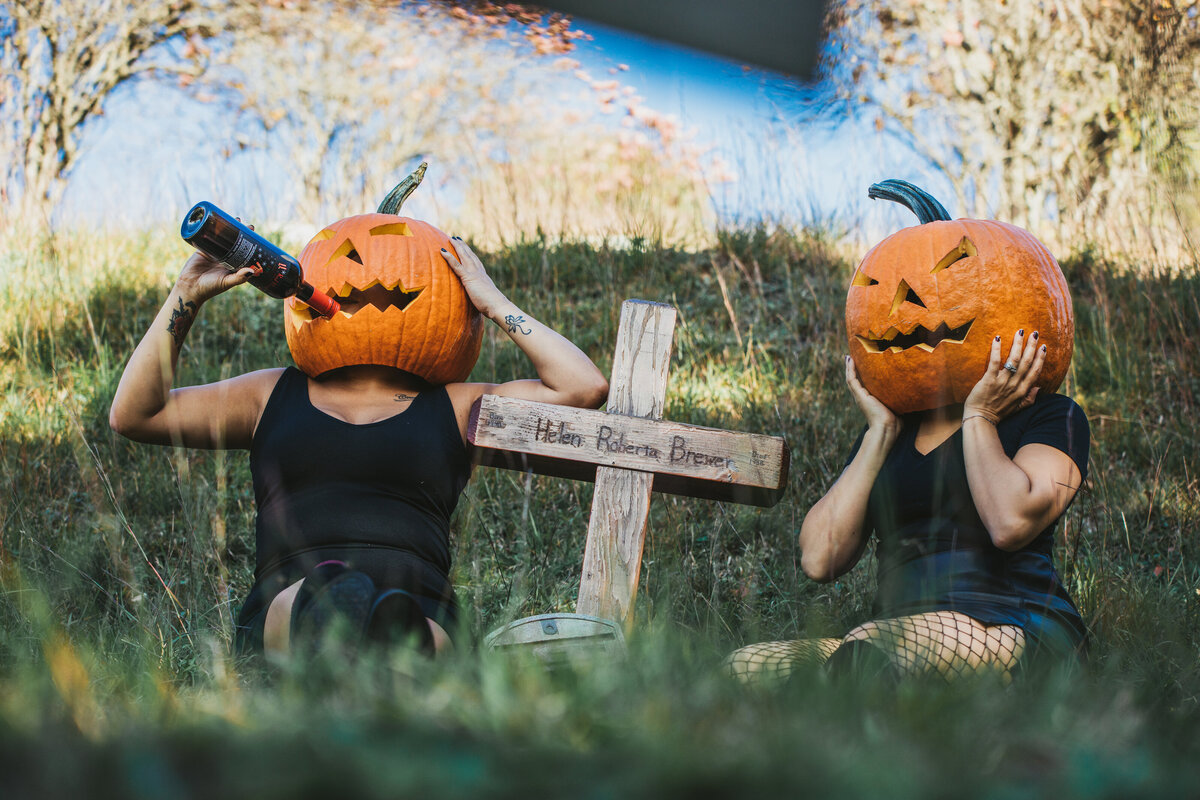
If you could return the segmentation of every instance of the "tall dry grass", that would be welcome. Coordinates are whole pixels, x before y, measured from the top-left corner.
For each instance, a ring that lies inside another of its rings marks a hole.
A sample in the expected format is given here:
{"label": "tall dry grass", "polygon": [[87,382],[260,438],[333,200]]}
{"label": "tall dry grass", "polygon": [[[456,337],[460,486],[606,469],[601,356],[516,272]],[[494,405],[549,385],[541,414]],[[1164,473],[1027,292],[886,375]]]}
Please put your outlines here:
{"label": "tall dry grass", "polygon": [[[487,257],[494,277],[517,301],[571,338],[607,370],[622,298],[671,301],[680,311],[665,415],[674,420],[785,435],[793,448],[791,489],[781,504],[767,510],[656,495],[629,660],[556,674],[478,653],[468,640],[445,662],[323,663],[264,682],[228,658],[229,622],[251,581],[253,502],[244,455],[145,447],[116,438],[106,427],[107,407],[124,362],[161,301],[187,249],[170,235],[10,234],[1,247],[7,268],[0,292],[0,581],[0,751],[12,797],[106,790],[120,796],[202,796],[251,791],[261,797],[340,790],[378,796],[420,791],[477,796],[607,792],[639,796],[811,792],[837,796],[1001,796],[1048,793],[1066,797],[1186,796],[1196,786],[1200,636],[1196,406],[1200,385],[1192,344],[1200,333],[1200,279],[1107,263],[1085,254],[1064,261],[1077,312],[1077,354],[1068,387],[1093,421],[1092,474],[1059,535],[1059,567],[1094,634],[1090,665],[1006,688],[990,684],[838,689],[808,675],[783,694],[746,693],[719,675],[719,660],[732,647],[761,638],[837,634],[870,613],[872,560],[832,585],[809,584],[798,572],[795,533],[805,511],[836,475],[859,424],[841,380],[842,302],[851,266],[821,234],[755,228],[725,232],[711,248],[672,250],[639,238],[621,247],[526,238]],[[473,638],[518,616],[573,608],[592,487],[558,479],[484,470],[475,475],[453,521],[454,578]],[[182,382],[200,382],[288,361],[277,304],[246,288],[206,305],[182,355]],[[501,381],[530,371],[515,348],[490,333],[474,376]]]}

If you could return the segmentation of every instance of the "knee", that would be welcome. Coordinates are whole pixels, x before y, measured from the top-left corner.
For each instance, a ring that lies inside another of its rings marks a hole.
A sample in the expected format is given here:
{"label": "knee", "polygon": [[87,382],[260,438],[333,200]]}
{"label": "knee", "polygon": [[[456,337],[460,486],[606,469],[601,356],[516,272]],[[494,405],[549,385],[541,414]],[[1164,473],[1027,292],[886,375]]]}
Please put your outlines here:
{"label": "knee", "polygon": [[764,660],[759,656],[763,646],[756,644],[745,646],[733,651],[726,656],[721,665],[721,671],[726,675],[746,684],[755,683],[764,665]]}
{"label": "knee", "polygon": [[842,637],[842,643],[847,644],[852,642],[861,641],[876,640],[880,638],[881,631],[879,626],[875,621],[871,621],[862,624],[852,629]]}

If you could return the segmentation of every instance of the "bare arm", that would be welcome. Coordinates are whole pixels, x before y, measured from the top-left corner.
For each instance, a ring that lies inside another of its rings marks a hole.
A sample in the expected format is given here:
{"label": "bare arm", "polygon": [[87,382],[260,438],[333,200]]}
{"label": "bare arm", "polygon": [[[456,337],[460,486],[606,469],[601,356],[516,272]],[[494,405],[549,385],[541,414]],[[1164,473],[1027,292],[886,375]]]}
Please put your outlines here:
{"label": "bare arm", "polygon": [[987,371],[965,402],[963,416],[963,449],[968,481],[975,506],[994,544],[1002,550],[1013,551],[1026,546],[1064,512],[1078,490],[1081,480],[1079,468],[1067,454],[1049,445],[1033,444],[1022,446],[1011,460],[1004,451],[996,427],[996,422],[1033,403],[1038,390],[1034,385],[1044,362],[1047,345],[1038,346],[1038,333],[1034,332],[1026,345],[1022,332],[1017,332],[1007,362],[1014,370],[1000,364],[1001,345],[1000,336],[995,338]]}
{"label": "bare arm", "polygon": [[853,362],[846,357],[846,379],[857,403],[867,417],[868,429],[855,456],[831,488],[808,512],[802,524],[799,541],[802,552],[801,567],[809,578],[822,582],[830,581],[852,568],[863,554],[869,532],[864,530],[869,494],[900,429],[900,422],[889,409],[867,392],[858,378]]}
{"label": "bare arm", "polygon": [[476,254],[461,240],[455,239],[455,245],[459,258],[445,250],[441,252],[451,267],[459,276],[472,302],[480,312],[501,327],[531,361],[538,378],[498,384],[459,384],[448,387],[465,431],[466,412],[478,396],[488,393],[574,407],[597,408],[606,400],[608,391],[608,381],[586,354],[567,339],[516,306],[495,286]]}
{"label": "bare arm", "polygon": [[172,389],[181,346],[203,303],[222,291],[246,281],[253,270],[247,269],[231,274],[220,264],[197,252],[187,262],[164,305],[134,351],[122,375],[110,411],[110,424],[116,432],[140,442],[202,448],[248,448],[259,414],[281,370],[265,370],[203,386]]}

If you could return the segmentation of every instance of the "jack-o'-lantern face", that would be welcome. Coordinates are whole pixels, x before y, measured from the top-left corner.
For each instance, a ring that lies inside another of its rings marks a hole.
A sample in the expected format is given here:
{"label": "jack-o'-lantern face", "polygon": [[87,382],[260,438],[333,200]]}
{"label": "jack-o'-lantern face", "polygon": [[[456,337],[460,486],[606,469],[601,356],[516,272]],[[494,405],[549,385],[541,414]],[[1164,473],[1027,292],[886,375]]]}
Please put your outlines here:
{"label": "jack-o'-lantern face", "polygon": [[[469,300],[459,280],[440,254],[440,248],[456,253],[450,238],[431,224],[390,213],[372,213],[339,220],[319,232],[302,251],[299,259],[307,282],[339,301],[342,309],[330,319],[322,318],[291,297],[285,307],[285,330],[289,347],[298,367],[312,377],[342,366],[369,364],[397,367],[438,385],[466,379],[479,355],[483,329],[482,317]],[[418,183],[423,165],[415,175]]]}
{"label": "jack-o'-lantern face", "polygon": [[1038,381],[1043,391],[1054,391],[1065,377],[1073,350],[1073,311],[1066,281],[1056,261],[1038,240],[1020,228],[998,221],[950,220],[944,209],[921,190],[896,180],[873,185],[871,195],[901,201],[917,212],[923,223],[892,235],[870,250],[855,272],[847,295],[846,322],[851,355],[864,386],[896,413],[909,413],[962,402],[985,372],[994,336],[1001,335],[1006,357],[1015,331],[1039,332],[1039,341],[1047,346],[1047,356]]}

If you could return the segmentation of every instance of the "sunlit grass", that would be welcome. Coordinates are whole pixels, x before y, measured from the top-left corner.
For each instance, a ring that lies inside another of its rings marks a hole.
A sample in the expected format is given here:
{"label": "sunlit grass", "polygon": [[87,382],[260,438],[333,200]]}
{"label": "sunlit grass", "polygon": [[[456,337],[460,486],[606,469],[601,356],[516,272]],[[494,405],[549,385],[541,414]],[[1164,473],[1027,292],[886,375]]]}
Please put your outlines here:
{"label": "sunlit grass", "polygon": [[[125,442],[108,431],[107,409],[122,366],[162,300],[188,250],[167,235],[137,239],[71,234],[6,238],[0,300],[0,734],[9,763],[58,765],[22,775],[11,797],[107,786],[120,796],[250,793],[267,798],[326,787],[378,797],[420,791],[477,797],[538,794],[825,794],[833,796],[1187,796],[1198,780],[1200,669],[1200,437],[1197,433],[1200,375],[1193,344],[1200,335],[1200,278],[1131,271],[1083,257],[1065,261],[1078,319],[1071,388],[1093,422],[1092,468],[1057,543],[1061,571],[1094,634],[1088,668],[1010,686],[910,686],[893,695],[875,688],[831,687],[812,675],[776,695],[744,691],[723,678],[718,664],[732,647],[767,638],[838,634],[869,615],[874,569],[871,558],[835,584],[813,585],[798,573],[795,533],[806,510],[836,476],[860,424],[842,381],[844,287],[851,267],[820,236],[760,230],[727,232],[712,250],[680,251],[639,239],[622,248],[530,240],[489,256],[492,274],[519,304],[568,335],[607,370],[621,301],[628,297],[674,303],[679,310],[666,413],[673,420],[786,436],[792,448],[792,479],[784,502],[768,510],[656,495],[653,504],[629,660],[559,675],[480,654],[468,640],[441,663],[327,664],[265,682],[229,659],[230,620],[251,582],[254,508],[245,455],[161,449]],[[454,576],[472,639],[521,615],[573,610],[592,486],[504,471],[477,472],[453,519]],[[288,362],[277,303],[242,288],[210,302],[190,335],[182,358],[182,381],[197,382]],[[475,377],[502,380],[530,372],[516,349],[493,331],[486,339]]]}

